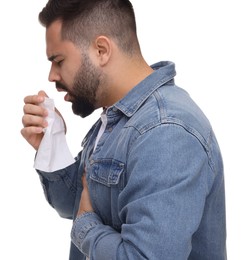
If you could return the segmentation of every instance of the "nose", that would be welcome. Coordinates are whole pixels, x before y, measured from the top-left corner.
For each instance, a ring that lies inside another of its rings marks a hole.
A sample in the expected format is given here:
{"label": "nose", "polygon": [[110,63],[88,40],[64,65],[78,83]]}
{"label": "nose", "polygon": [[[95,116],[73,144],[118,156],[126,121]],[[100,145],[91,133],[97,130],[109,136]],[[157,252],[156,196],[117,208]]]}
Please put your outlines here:
{"label": "nose", "polygon": [[50,82],[55,82],[60,81],[61,78],[59,73],[58,72],[58,71],[53,63],[52,63],[49,74],[48,79]]}

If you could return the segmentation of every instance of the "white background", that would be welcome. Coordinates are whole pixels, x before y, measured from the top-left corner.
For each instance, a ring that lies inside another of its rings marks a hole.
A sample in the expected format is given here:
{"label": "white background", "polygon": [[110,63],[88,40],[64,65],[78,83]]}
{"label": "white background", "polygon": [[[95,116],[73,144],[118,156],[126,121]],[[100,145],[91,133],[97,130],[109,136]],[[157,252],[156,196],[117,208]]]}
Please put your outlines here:
{"label": "white background", "polygon": [[[245,182],[246,178],[245,163],[246,158],[245,121],[246,102],[243,90],[246,86],[245,68],[246,52],[245,27],[246,21],[244,1],[236,0],[171,0],[133,0],[138,26],[138,32],[143,54],[149,64],[162,60],[170,60],[175,62],[177,71],[176,83],[181,87],[185,88],[201,107],[211,121],[221,147],[224,159],[226,184],[228,249],[228,260],[246,260],[245,244],[246,223],[245,203],[246,199]],[[67,139],[74,156],[80,150],[80,143],[85,133],[98,116],[98,112],[85,119],[77,118],[71,111],[70,104],[63,102],[63,94],[57,94],[53,84],[47,82],[49,67],[45,54],[44,28],[39,25],[37,18],[39,12],[47,1],[26,0],[22,1],[15,0],[2,3],[0,9],[1,54],[0,58],[1,70],[1,128],[0,132],[1,166],[1,184],[0,192],[1,218],[0,234],[1,242],[0,259],[51,260],[68,260],[71,222],[60,218],[56,212],[45,201],[39,179],[33,168],[34,151],[20,135],[23,101],[24,96],[36,93],[41,89],[45,89],[50,96],[54,98],[57,106],[64,116],[68,127]]]}

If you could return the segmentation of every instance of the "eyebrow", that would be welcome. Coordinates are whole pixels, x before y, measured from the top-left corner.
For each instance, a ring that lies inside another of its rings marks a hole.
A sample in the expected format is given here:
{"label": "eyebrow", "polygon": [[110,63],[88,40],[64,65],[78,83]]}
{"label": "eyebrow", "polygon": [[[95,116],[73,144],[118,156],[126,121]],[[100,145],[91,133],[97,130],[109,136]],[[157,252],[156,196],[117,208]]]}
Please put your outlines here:
{"label": "eyebrow", "polygon": [[60,55],[53,55],[49,57],[48,60],[52,62],[53,61]]}

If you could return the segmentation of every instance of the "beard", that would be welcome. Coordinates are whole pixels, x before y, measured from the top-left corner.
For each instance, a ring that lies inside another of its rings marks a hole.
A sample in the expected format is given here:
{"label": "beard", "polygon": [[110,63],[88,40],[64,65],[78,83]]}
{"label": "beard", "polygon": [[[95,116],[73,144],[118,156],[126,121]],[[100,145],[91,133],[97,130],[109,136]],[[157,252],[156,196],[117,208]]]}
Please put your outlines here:
{"label": "beard", "polygon": [[92,63],[88,55],[84,54],[82,58],[83,62],[75,76],[73,84],[71,89],[69,91],[68,87],[59,82],[56,82],[56,88],[64,89],[68,93],[71,98],[72,106],[73,113],[80,116],[84,118],[94,112],[96,108],[96,94],[100,84],[100,77],[101,73]]}

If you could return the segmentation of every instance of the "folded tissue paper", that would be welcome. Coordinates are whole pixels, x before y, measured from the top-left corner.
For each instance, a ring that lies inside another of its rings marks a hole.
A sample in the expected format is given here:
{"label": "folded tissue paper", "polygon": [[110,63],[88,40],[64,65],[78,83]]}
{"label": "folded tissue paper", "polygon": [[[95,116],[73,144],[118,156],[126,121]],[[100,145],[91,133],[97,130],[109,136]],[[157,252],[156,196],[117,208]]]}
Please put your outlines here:
{"label": "folded tissue paper", "polygon": [[48,115],[46,119],[48,123],[48,127],[44,129],[44,135],[37,152],[34,164],[34,168],[41,171],[48,172],[53,172],[64,168],[70,165],[75,162],[75,161],[69,149],[66,141],[65,130],[65,125],[63,119],[55,111],[54,99],[49,98],[45,98],[44,102],[40,105],[48,110]]}

